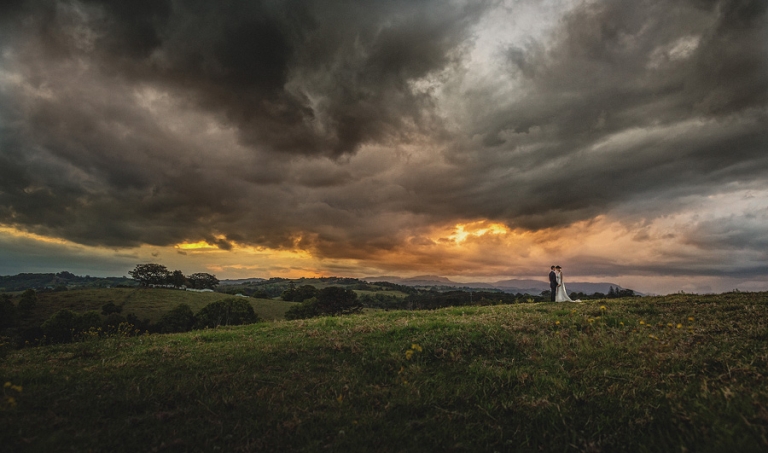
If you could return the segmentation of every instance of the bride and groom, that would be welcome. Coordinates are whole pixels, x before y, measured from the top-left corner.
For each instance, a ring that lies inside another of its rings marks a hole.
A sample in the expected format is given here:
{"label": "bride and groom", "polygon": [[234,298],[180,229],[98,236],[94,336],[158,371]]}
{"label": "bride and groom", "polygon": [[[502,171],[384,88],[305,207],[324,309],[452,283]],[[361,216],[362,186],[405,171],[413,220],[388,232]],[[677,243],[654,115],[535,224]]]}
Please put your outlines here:
{"label": "bride and groom", "polygon": [[568,295],[563,279],[562,269],[560,265],[556,266],[553,265],[549,274],[550,288],[550,296],[552,302],[581,302],[581,299],[572,300]]}

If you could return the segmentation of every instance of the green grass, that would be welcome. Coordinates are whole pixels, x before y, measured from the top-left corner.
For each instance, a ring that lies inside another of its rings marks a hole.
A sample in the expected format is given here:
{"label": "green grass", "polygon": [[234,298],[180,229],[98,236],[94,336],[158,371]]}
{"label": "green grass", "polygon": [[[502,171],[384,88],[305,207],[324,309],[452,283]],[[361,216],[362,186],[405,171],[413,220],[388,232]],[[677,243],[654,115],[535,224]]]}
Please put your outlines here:
{"label": "green grass", "polygon": [[17,403],[0,411],[0,448],[16,451],[326,451],[383,452],[418,451],[698,451],[765,451],[768,447],[768,293],[739,293],[714,296],[675,296],[590,302],[568,305],[550,303],[451,308],[427,312],[375,312],[346,317],[277,322],[180,334],[117,338],[7,352],[0,365],[0,381],[22,386],[24,390],[4,389]]}
{"label": "green grass", "polygon": [[[80,312],[91,310],[101,311],[101,307],[110,302],[123,306],[122,314],[134,313],[141,319],[149,319],[153,322],[159,320],[162,315],[182,303],[188,304],[195,313],[208,304],[220,300],[234,297],[228,294],[212,292],[195,292],[161,288],[103,288],[101,289],[89,289],[39,293],[35,316],[38,323],[42,322],[57,311],[65,308]],[[284,319],[284,314],[294,303],[265,299],[247,298],[256,313],[266,320]]]}

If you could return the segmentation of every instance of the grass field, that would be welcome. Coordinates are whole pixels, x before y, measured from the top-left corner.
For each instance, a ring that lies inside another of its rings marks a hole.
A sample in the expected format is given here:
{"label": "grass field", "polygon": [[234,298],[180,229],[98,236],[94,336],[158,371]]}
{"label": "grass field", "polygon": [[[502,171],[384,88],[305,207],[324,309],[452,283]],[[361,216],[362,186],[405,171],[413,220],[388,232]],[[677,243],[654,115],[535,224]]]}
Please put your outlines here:
{"label": "grass field", "polygon": [[375,312],[346,317],[277,322],[180,334],[118,338],[5,352],[0,365],[0,382],[7,382],[0,412],[0,449],[22,452],[55,451],[339,451],[362,452],[463,451],[584,451],[755,452],[768,450],[768,293],[733,293],[714,296],[681,295],[568,304],[549,303],[450,308],[426,312]]}
{"label": "grass field", "polygon": [[[232,295],[213,292],[195,292],[161,288],[102,288],[100,289],[89,289],[39,293],[35,316],[38,323],[42,322],[57,311],[65,308],[80,312],[91,310],[101,311],[101,307],[110,302],[123,306],[122,314],[134,313],[141,319],[149,319],[153,322],[159,320],[162,315],[182,303],[186,303],[192,308],[193,312],[197,312],[206,305],[215,301],[233,297]],[[256,313],[266,320],[284,319],[284,313],[293,303],[268,299],[247,298]]]}

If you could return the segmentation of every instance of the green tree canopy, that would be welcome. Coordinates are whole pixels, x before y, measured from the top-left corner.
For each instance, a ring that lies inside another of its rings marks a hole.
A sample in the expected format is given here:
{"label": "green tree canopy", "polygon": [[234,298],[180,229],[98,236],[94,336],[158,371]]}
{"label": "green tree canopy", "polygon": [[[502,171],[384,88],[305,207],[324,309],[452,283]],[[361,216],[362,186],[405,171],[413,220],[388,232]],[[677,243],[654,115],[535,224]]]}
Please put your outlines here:
{"label": "green tree canopy", "polygon": [[219,280],[214,275],[206,273],[194,273],[187,277],[187,280],[192,288],[199,289],[213,289],[219,284]]}
{"label": "green tree canopy", "polygon": [[232,298],[214,302],[207,305],[196,315],[198,327],[202,328],[207,327],[215,327],[220,326],[250,324],[261,321],[261,318],[255,314],[253,308],[247,300],[243,298]]}
{"label": "green tree canopy", "polygon": [[134,270],[128,272],[131,277],[138,281],[143,286],[167,284],[170,274],[166,266],[154,263],[150,263],[148,264],[138,264]]}

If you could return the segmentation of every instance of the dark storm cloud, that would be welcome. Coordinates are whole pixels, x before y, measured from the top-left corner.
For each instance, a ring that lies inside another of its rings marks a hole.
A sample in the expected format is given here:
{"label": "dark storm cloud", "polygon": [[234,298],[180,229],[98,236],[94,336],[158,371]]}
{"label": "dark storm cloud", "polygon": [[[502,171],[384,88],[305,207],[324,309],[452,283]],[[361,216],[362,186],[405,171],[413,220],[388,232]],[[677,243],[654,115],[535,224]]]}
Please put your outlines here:
{"label": "dark storm cloud", "polygon": [[[348,173],[336,167],[326,172],[293,172],[285,163],[306,156],[338,156],[354,153],[363,143],[407,141],[410,134],[427,134],[434,128],[431,98],[412,91],[407,82],[455,63],[483,6],[447,5],[442,2],[227,2],[29,2],[10,9],[18,25],[3,66],[23,81],[9,77],[2,110],[4,176],[0,190],[2,222],[86,244],[112,246],[159,245],[203,239],[229,250],[232,240],[271,246],[293,246],[293,235],[314,222],[331,223],[347,214],[332,208],[296,212],[301,202],[291,184],[312,188],[340,186],[351,180]],[[176,109],[204,112],[237,132],[243,151],[230,160],[157,122],[137,100],[137,92],[149,89],[173,94]],[[212,231],[225,234],[225,239],[212,236]]]}
{"label": "dark storm cloud", "polygon": [[[485,107],[497,96],[492,86],[473,108],[475,133],[483,136],[482,143],[468,143],[449,154],[457,163],[476,152],[475,172],[454,188],[446,187],[451,199],[434,198],[434,205],[455,212],[454,194],[466,193],[466,186],[492,186],[478,196],[456,197],[463,210],[471,215],[489,216],[529,228],[541,228],[586,219],[644,198],[656,198],[659,210],[681,195],[705,195],[727,183],[760,179],[768,171],[766,117],[768,94],[768,39],[765,1],[710,2],[608,1],[588,3],[566,15],[552,42],[510,46],[506,52],[510,75],[526,95],[498,110]],[[498,193],[507,197],[503,206],[498,203]]]}
{"label": "dark storm cloud", "polygon": [[[727,190],[766,189],[768,135],[768,7],[764,1],[603,1],[579,3],[545,35],[498,45],[497,60],[490,62],[472,56],[481,22],[494,15],[499,2],[390,1],[386,2],[252,1],[140,1],[3,2],[0,76],[0,223],[85,244],[117,247],[205,240],[226,250],[236,243],[278,247],[312,247],[320,256],[359,259],[395,249],[433,224],[486,218],[529,230],[558,226],[608,213],[638,221],[683,209],[688,198]],[[699,248],[736,247],[750,236],[721,238],[713,224],[692,232],[683,240]],[[485,64],[493,76],[478,76],[477,66]]]}

